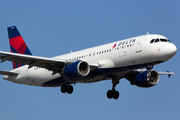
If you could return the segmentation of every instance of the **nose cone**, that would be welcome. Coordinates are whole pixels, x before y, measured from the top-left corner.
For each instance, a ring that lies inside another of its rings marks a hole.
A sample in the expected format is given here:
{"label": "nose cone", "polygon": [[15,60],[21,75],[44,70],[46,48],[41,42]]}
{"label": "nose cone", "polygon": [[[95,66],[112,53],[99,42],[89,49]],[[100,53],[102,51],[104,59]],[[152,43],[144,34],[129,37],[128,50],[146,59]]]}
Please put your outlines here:
{"label": "nose cone", "polygon": [[172,43],[168,45],[167,50],[167,54],[168,54],[170,58],[174,56],[175,55],[177,51],[177,47],[173,44]]}

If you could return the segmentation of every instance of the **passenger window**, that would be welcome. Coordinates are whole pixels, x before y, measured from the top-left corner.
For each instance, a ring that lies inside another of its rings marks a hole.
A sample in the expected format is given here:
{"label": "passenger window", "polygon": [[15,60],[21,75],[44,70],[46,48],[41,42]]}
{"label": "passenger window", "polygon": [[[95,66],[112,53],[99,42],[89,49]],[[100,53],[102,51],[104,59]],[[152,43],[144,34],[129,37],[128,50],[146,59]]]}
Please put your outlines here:
{"label": "passenger window", "polygon": [[149,42],[152,43],[153,43],[155,39],[153,39]]}
{"label": "passenger window", "polygon": [[159,42],[159,39],[156,39],[155,42]]}

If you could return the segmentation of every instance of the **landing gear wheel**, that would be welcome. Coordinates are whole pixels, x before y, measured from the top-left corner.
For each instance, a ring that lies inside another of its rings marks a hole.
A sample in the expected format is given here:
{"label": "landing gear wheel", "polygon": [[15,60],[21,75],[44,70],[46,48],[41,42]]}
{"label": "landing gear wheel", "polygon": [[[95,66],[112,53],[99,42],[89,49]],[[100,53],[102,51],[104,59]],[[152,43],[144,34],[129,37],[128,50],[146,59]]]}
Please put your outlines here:
{"label": "landing gear wheel", "polygon": [[74,86],[70,85],[68,86],[67,87],[67,93],[70,94],[73,92],[73,87]]}
{"label": "landing gear wheel", "polygon": [[73,92],[73,86],[71,85],[63,84],[61,87],[61,91],[62,93],[66,93],[66,91],[69,95],[70,94]]}
{"label": "landing gear wheel", "polygon": [[118,99],[119,97],[119,92],[118,91],[114,91],[113,93],[113,97],[114,99]]}
{"label": "landing gear wheel", "polygon": [[112,99],[113,97],[113,91],[112,90],[108,90],[107,94],[107,98]]}
{"label": "landing gear wheel", "polygon": [[64,83],[61,87],[61,91],[62,93],[66,93],[67,91],[67,85],[65,84]]}
{"label": "landing gear wheel", "polygon": [[119,98],[119,92],[115,90],[108,90],[107,94],[107,98],[112,99],[112,98],[117,99]]}

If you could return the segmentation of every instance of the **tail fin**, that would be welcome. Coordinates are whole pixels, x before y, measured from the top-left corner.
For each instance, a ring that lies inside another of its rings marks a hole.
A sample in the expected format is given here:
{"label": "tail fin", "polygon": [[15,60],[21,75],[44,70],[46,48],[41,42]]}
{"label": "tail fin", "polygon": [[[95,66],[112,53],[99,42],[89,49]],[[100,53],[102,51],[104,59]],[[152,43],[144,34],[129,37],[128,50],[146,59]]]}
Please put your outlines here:
{"label": "tail fin", "polygon": [[[16,53],[23,54],[32,55],[29,49],[23,39],[16,27],[17,26],[12,26],[7,28],[8,30],[8,34],[9,38],[10,48],[12,53]],[[14,69],[18,67],[22,66],[25,64],[17,63],[13,62],[13,67]]]}

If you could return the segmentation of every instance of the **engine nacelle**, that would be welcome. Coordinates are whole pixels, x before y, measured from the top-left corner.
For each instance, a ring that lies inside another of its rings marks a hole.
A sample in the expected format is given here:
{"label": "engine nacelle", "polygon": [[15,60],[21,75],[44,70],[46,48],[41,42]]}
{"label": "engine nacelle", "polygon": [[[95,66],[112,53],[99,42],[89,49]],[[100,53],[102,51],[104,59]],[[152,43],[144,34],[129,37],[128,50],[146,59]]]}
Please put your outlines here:
{"label": "engine nacelle", "polygon": [[131,84],[133,84],[139,87],[151,87],[156,85],[159,81],[159,74],[155,71],[151,71],[150,73],[147,71],[143,71],[145,72],[141,72],[136,75],[133,81],[131,81]]}
{"label": "engine nacelle", "polygon": [[88,75],[90,71],[90,67],[88,63],[84,61],[76,61],[78,62],[74,62],[67,65],[66,66],[64,69],[64,75],[68,77],[78,78],[87,76]]}

